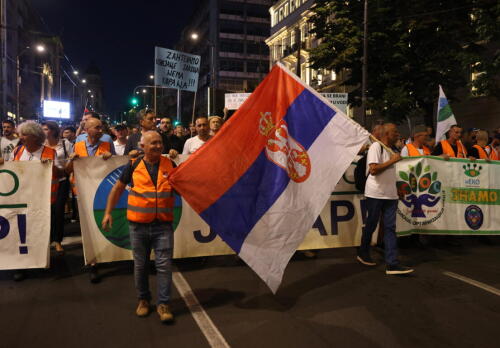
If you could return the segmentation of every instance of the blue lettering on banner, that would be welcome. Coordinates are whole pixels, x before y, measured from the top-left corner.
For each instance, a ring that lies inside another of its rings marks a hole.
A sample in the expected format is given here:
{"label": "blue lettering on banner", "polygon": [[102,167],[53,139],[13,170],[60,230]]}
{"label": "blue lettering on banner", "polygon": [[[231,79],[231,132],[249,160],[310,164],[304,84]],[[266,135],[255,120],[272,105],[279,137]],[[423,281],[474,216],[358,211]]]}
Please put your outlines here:
{"label": "blue lettering on banner", "polygon": [[[338,222],[349,221],[354,217],[354,205],[350,201],[342,200],[337,201],[331,201],[331,211],[332,231],[332,235],[338,235]],[[347,208],[347,213],[344,215],[338,215],[338,207],[343,207]]]}
{"label": "blue lettering on banner", "polygon": [[[28,248],[25,244],[26,244],[26,214],[17,214],[17,221],[20,240],[20,244],[19,249],[20,254],[28,254]],[[10,224],[8,220],[4,217],[0,216],[0,240],[6,238],[10,231]]]}
{"label": "blue lettering on banner", "polygon": [[9,221],[5,218],[1,216],[0,217],[0,240],[4,238],[8,235],[10,230],[10,226]]}

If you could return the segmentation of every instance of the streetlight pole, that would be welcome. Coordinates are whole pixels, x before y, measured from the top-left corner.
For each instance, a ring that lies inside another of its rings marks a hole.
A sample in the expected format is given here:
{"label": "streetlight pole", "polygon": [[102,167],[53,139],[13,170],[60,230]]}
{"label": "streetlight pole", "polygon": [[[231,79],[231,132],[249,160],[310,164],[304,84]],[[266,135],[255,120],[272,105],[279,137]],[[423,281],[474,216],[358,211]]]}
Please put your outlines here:
{"label": "streetlight pole", "polygon": [[[28,46],[23,49],[16,57],[16,119],[21,117],[20,114],[20,86],[21,82],[20,69],[20,58],[30,47]],[[41,53],[45,51],[45,47],[42,45],[36,45],[36,50]]]}
{"label": "streetlight pole", "polygon": [[366,104],[367,98],[366,94],[367,84],[367,63],[368,37],[367,39],[368,31],[368,0],[364,0],[364,26],[363,49],[362,73],[362,123],[364,127],[367,127],[366,120]]}

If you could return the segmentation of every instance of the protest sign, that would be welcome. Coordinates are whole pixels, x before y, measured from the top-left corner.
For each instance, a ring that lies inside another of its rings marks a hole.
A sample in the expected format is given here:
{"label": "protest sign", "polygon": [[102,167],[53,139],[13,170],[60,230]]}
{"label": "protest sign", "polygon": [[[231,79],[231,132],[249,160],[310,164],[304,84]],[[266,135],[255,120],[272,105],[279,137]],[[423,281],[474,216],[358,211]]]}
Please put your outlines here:
{"label": "protest sign", "polygon": [[[132,259],[130,241],[128,233],[128,223],[126,219],[126,206],[128,191],[124,192],[113,212],[113,228],[109,231],[104,231],[100,227],[108,194],[121,173],[123,167],[127,162],[127,157],[114,157],[105,162],[100,158],[90,157],[80,159],[75,162],[76,183],[80,193],[78,202],[79,206],[85,261],[88,265],[91,261],[102,262],[107,262]],[[353,175],[354,166],[351,166],[340,181],[330,200],[321,213],[299,249],[319,249],[337,247],[345,247],[359,245],[364,213],[364,197],[355,190]],[[175,231],[174,246],[174,258],[179,258],[233,254],[233,252],[185,201],[176,195],[174,214],[174,227]],[[180,162],[184,160],[185,156],[181,156]]]}
{"label": "protest sign", "polygon": [[252,93],[226,93],[225,96],[225,107],[229,110],[237,110],[250,95]]}
{"label": "protest sign", "polygon": [[347,114],[348,94],[349,93],[322,93],[320,94],[324,97],[339,109],[345,114]]}
{"label": "protest sign", "polygon": [[405,235],[413,233],[426,234],[479,235],[500,234],[500,161],[487,162],[480,160],[474,162],[464,159],[451,159],[447,161],[440,157],[413,157],[405,159],[397,164],[397,187],[402,198],[399,203],[397,213],[397,231],[399,235]]}
{"label": "protest sign", "polygon": [[185,53],[160,47],[155,47],[155,71],[154,75],[155,79],[155,85],[194,92],[198,89],[198,80],[201,57],[199,56]]}
{"label": "protest sign", "polygon": [[40,161],[24,161],[22,162],[7,162],[0,166],[0,270],[13,269],[46,268],[49,264],[50,214],[50,192],[52,169],[52,163],[40,163]]}

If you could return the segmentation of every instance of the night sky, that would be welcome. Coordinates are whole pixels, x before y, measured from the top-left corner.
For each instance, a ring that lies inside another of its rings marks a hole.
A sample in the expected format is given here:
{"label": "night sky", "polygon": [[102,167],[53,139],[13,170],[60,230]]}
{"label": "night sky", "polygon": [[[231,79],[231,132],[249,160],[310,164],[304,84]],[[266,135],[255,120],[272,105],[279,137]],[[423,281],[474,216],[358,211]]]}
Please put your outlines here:
{"label": "night sky", "polygon": [[52,34],[61,36],[64,50],[74,67],[81,72],[85,71],[91,61],[95,62],[101,71],[101,75],[104,87],[103,94],[107,112],[113,113],[124,110],[135,86],[142,84],[149,84],[149,75],[153,73],[154,47],[159,46],[170,48],[178,41],[181,31],[192,14],[197,0],[185,0],[179,1],[165,0],[31,0],[32,4],[43,18]]}

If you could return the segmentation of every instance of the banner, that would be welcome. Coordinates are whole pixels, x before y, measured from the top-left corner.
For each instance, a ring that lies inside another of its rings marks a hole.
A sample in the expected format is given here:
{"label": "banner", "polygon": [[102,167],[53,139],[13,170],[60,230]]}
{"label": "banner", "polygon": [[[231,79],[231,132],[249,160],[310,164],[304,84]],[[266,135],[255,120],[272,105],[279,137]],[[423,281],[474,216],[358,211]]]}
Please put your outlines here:
{"label": "banner", "polygon": [[428,234],[481,235],[500,234],[500,162],[494,161],[488,163],[483,160],[478,160],[474,162],[464,159],[452,159],[446,161],[440,157],[414,157],[405,159],[397,163],[397,186],[401,199],[398,206],[397,215],[397,231],[399,235],[407,235],[413,233]]}
{"label": "banner", "polygon": [[229,110],[237,110],[244,102],[250,95],[252,93],[226,93],[225,96],[225,107]]}
{"label": "banner", "polygon": [[14,269],[45,268],[49,267],[50,214],[50,190],[52,170],[52,163],[43,163],[39,161],[24,161],[22,162],[6,162],[0,166],[0,270]]}
{"label": "banner", "polygon": [[200,56],[185,53],[160,47],[155,47],[155,62],[154,69],[155,85],[194,92],[198,89],[198,79],[201,59]]}
{"label": "banner", "polygon": [[[85,263],[89,264],[92,260],[98,263],[132,259],[131,248],[126,217],[127,189],[123,194],[113,212],[113,228],[109,231],[101,230],[101,223],[108,195],[112,187],[119,178],[128,158],[124,156],[114,156],[106,161],[98,157],[81,158],[74,162],[77,186],[79,194],[78,199]],[[337,247],[347,247],[359,245],[365,207],[363,195],[359,194],[354,187],[353,170],[353,164],[343,176],[331,198],[298,249],[319,249]],[[234,253],[184,200],[176,195],[174,214],[174,258],[181,258],[232,254]],[[186,157],[180,156],[182,161]]]}
{"label": "banner", "polygon": [[347,114],[348,94],[349,93],[322,93],[320,94],[324,97],[339,109],[346,114]]}

